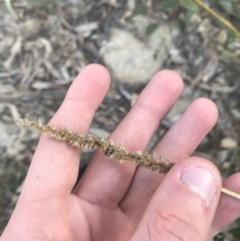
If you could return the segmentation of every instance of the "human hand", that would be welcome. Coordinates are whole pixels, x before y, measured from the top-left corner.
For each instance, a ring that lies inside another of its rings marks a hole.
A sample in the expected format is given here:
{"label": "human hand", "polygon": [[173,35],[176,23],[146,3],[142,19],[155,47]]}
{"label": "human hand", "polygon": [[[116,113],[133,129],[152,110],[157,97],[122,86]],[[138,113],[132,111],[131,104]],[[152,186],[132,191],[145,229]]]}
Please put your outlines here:
{"label": "human hand", "polygon": [[[155,148],[154,152],[157,156],[161,155],[164,159],[180,161],[164,176],[156,172],[152,172],[145,168],[134,166],[128,163],[120,164],[109,159],[100,151],[96,152],[80,182],[72,194],[72,190],[78,175],[80,154],[78,148],[73,148],[65,143],[56,141],[43,134],[34,156],[18,202],[14,212],[0,240],[5,241],[22,240],[26,241],[43,240],[71,241],[84,240],[112,241],[167,240],[200,241],[209,239],[240,216],[240,202],[226,195],[219,196],[222,183],[219,172],[213,164],[203,158],[195,157],[189,157],[204,137],[212,128],[215,124],[218,116],[216,106],[209,99],[201,98],[194,101],[176,124],[172,127]],[[183,83],[179,76],[171,71],[161,71],[155,75],[139,97],[133,108],[110,136],[117,144],[122,143],[127,150],[132,151],[144,150],[149,143],[160,122],[166,115],[180,95],[183,88]],[[95,112],[107,92],[110,81],[110,77],[106,69],[101,66],[94,64],[86,67],[75,80],[69,90],[63,103],[49,124],[58,127],[65,127],[83,134],[87,133]],[[240,192],[240,178],[239,173],[230,177],[223,182],[224,186],[235,191]]]}

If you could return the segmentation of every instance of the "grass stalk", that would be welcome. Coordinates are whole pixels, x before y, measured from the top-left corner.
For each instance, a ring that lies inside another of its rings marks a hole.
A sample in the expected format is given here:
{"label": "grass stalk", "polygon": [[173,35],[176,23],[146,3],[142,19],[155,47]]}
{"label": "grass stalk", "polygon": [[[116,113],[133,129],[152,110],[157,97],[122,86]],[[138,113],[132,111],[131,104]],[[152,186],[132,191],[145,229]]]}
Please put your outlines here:
{"label": "grass stalk", "polygon": [[[116,160],[121,163],[127,162],[131,162],[132,164],[142,166],[148,168],[153,171],[157,171],[165,174],[174,166],[175,162],[170,162],[161,158],[157,159],[153,156],[146,152],[142,152],[138,151],[133,153],[127,151],[122,145],[118,146],[113,141],[109,141],[105,139],[95,135],[89,133],[85,135],[81,135],[65,128],[58,128],[47,125],[43,125],[40,121],[38,122],[34,122],[27,119],[20,119],[16,121],[24,127],[36,129],[39,133],[48,133],[50,137],[56,140],[61,141],[67,142],[70,146],[86,149],[102,149],[105,155],[112,159]],[[221,188],[221,192],[240,200],[240,194],[234,192],[225,188]]]}

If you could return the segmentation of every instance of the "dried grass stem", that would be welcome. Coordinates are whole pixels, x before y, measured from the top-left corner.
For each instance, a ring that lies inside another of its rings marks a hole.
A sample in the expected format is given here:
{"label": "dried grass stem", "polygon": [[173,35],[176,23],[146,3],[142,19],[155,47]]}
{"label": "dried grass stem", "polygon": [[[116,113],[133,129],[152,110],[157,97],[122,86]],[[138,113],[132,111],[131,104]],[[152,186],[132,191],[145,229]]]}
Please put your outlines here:
{"label": "dried grass stem", "polygon": [[[56,140],[66,142],[72,146],[81,148],[86,149],[102,149],[105,155],[112,159],[119,161],[120,163],[129,162],[133,164],[145,167],[150,169],[153,171],[158,171],[165,174],[173,167],[175,163],[167,161],[161,158],[157,160],[155,157],[146,152],[142,152],[138,151],[133,153],[126,151],[122,145],[118,146],[113,141],[109,141],[105,139],[95,135],[89,133],[85,135],[81,135],[65,128],[58,128],[47,125],[44,125],[39,122],[33,122],[27,119],[19,119],[17,122],[22,126],[35,129],[42,133],[48,133],[50,137]],[[240,194],[234,192],[228,189],[222,188],[221,191],[226,194],[235,198],[240,199]]]}
{"label": "dried grass stem", "polygon": [[33,122],[26,119],[19,119],[18,123],[22,126],[30,128],[33,128],[37,130],[41,133],[48,133],[50,137],[56,140],[66,142],[72,146],[81,148],[86,149],[102,149],[105,155],[112,159],[119,161],[121,163],[126,162],[130,162],[135,165],[139,165],[150,169],[153,171],[158,171],[166,174],[170,170],[174,163],[164,160],[161,158],[157,159],[153,156],[146,152],[142,152],[138,151],[133,153],[127,151],[122,145],[118,146],[113,141],[109,141],[105,139],[95,135],[89,133],[85,135],[81,135],[76,132],[74,132],[65,128],[58,128],[47,125],[44,125],[39,122]]}

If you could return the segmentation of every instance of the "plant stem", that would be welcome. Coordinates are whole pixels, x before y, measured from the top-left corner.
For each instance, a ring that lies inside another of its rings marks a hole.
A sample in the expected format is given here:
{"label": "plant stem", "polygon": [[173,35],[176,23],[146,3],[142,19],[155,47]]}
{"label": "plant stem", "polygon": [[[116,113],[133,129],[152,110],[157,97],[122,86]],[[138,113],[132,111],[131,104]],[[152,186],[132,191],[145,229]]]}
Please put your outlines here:
{"label": "plant stem", "polygon": [[232,191],[225,188],[223,188],[222,187],[221,192],[233,197],[240,200],[240,194]]}
{"label": "plant stem", "polygon": [[215,11],[209,7],[203,2],[200,0],[195,0],[195,2],[201,6],[203,8],[209,13],[219,20],[221,22],[231,30],[240,38],[240,33],[237,29],[237,28],[232,25],[231,23],[221,16]]}
{"label": "plant stem", "polygon": [[[65,128],[58,128],[41,124],[41,122],[33,122],[26,119],[20,119],[16,121],[23,127],[33,128],[37,130],[41,133],[48,133],[50,137],[56,140],[61,141],[66,141],[69,145],[86,149],[96,149],[101,148],[106,156],[110,158],[118,161],[121,163],[128,162],[148,168],[154,171],[158,171],[165,174],[173,167],[175,163],[167,161],[161,158],[157,161],[155,157],[146,152],[145,153],[139,152],[131,153],[125,150],[124,146],[118,146],[113,142],[92,134],[81,135]],[[225,188],[221,188],[221,192],[240,200],[240,194],[234,192]]]}

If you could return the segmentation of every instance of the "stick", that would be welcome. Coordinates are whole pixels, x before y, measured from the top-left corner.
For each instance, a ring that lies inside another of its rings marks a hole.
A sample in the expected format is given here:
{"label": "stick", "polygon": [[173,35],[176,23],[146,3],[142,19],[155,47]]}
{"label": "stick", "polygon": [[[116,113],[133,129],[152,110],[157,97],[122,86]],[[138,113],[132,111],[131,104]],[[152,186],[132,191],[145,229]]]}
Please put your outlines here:
{"label": "stick", "polygon": [[[102,149],[105,155],[122,163],[129,161],[130,162],[136,165],[139,165],[150,169],[153,171],[158,171],[165,174],[173,167],[175,163],[167,161],[161,158],[158,160],[147,152],[143,153],[139,151],[134,153],[131,153],[125,150],[124,146],[118,146],[113,142],[92,134],[81,135],[65,128],[58,129],[55,127],[50,126],[41,124],[41,122],[33,122],[26,119],[20,119],[16,121],[22,126],[35,129],[42,133],[48,133],[50,137],[56,140],[61,141],[66,141],[69,145],[86,149]],[[221,192],[240,200],[240,194],[234,192],[225,188],[221,188]]]}
{"label": "stick", "polygon": [[222,187],[221,192],[226,194],[239,200],[240,200],[240,194],[225,188],[223,188]]}

